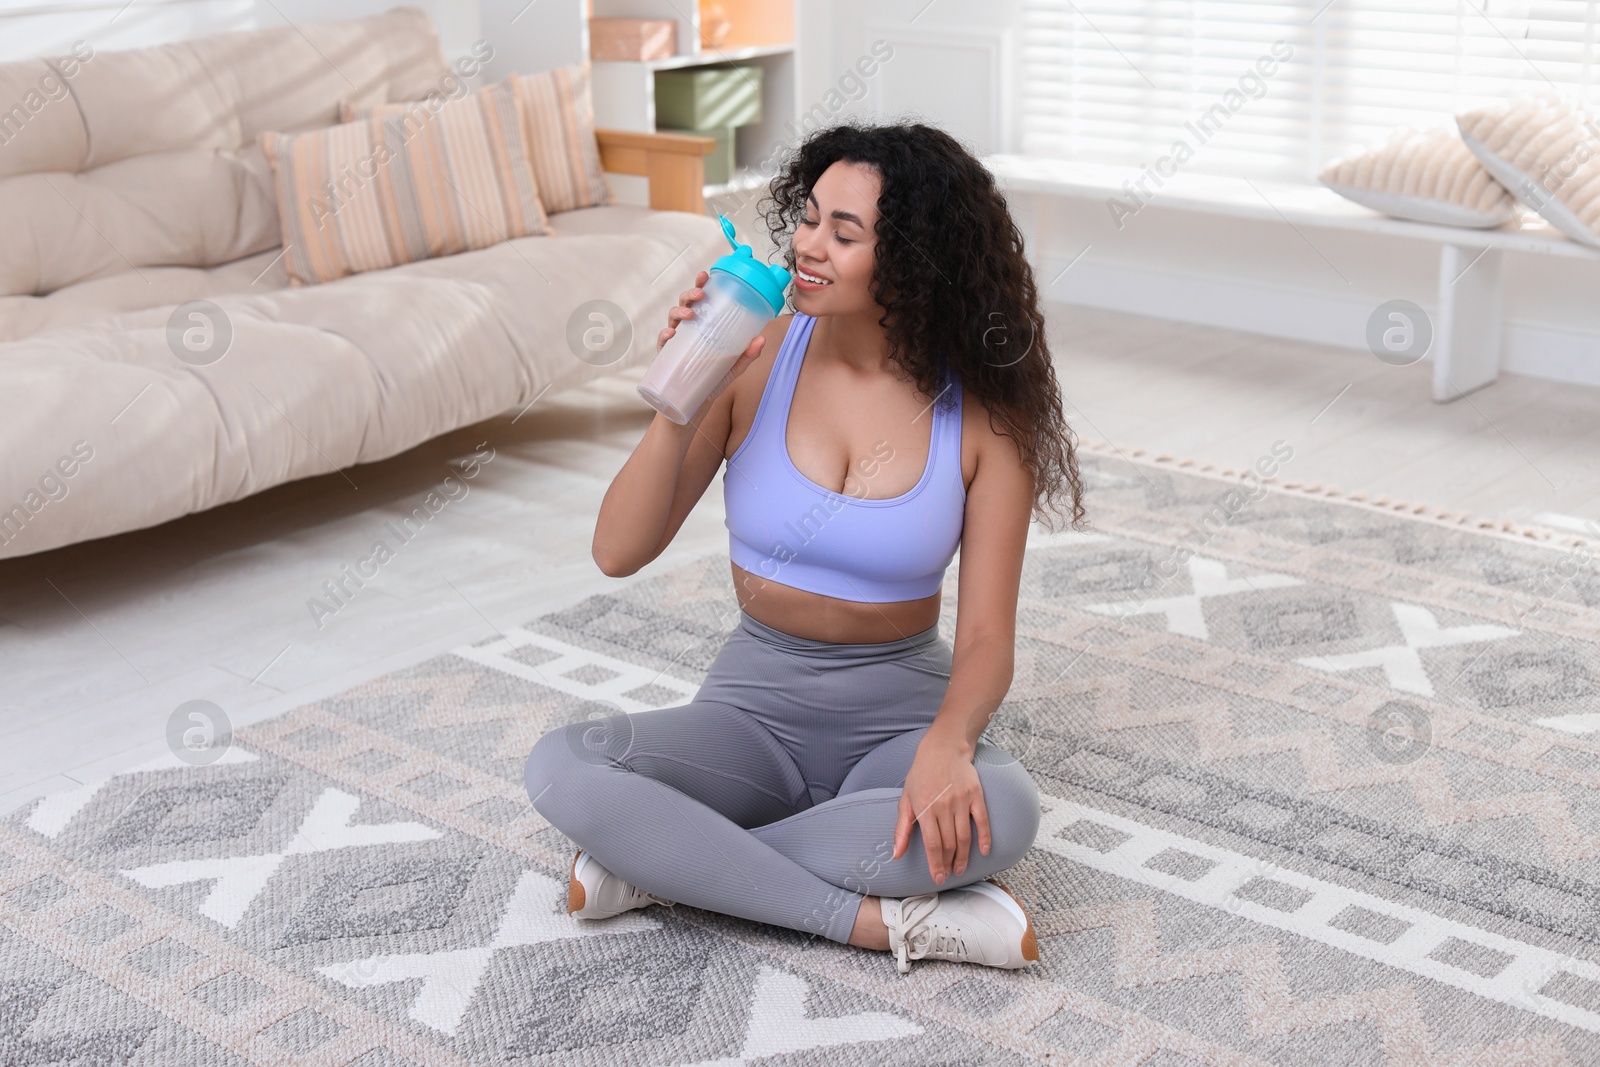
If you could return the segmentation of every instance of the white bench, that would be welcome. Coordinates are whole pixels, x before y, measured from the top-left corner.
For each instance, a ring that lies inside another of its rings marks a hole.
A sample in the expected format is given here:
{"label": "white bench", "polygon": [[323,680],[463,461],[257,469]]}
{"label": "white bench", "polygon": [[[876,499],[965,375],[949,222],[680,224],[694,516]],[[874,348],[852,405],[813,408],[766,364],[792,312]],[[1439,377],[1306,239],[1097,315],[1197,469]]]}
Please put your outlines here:
{"label": "white bench", "polygon": [[[1501,358],[1503,252],[1512,250],[1600,261],[1600,251],[1578,243],[1530,213],[1520,229],[1475,230],[1391,218],[1356,204],[1319,185],[1179,173],[1145,183],[1144,206],[1335,229],[1430,240],[1440,244],[1438,320],[1432,345],[1434,401],[1447,402],[1495,381]],[[1113,196],[1134,207],[1123,187],[1142,173],[1138,168],[1052,160],[1009,154],[993,154],[982,159],[1006,194],[1020,193],[1073,197],[1102,201]]]}

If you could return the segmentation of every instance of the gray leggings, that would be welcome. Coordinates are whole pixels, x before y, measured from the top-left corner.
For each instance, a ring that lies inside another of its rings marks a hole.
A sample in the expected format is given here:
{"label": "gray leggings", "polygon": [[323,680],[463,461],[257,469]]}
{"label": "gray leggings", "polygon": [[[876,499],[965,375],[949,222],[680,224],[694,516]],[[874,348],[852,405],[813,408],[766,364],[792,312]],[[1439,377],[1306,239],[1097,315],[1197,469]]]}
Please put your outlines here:
{"label": "gray leggings", "polygon": [[809,932],[846,944],[863,898],[937,892],[982,880],[1017,863],[1032,845],[1040,819],[1039,795],[1026,769],[1013,757],[981,737],[974,757],[990,821],[992,852],[982,855],[974,825],[967,869],[933,882],[919,828],[913,828],[907,853],[891,860],[900,791],[921,738],[938,711],[949,681],[952,649],[935,626],[910,637],[880,643],[838,644],[788,635],[741,612],[740,624],[722,646],[694,700],[687,704],[566,725],[541,736],[525,764],[525,784],[536,811],[609,870],[647,892],[701,909]]}

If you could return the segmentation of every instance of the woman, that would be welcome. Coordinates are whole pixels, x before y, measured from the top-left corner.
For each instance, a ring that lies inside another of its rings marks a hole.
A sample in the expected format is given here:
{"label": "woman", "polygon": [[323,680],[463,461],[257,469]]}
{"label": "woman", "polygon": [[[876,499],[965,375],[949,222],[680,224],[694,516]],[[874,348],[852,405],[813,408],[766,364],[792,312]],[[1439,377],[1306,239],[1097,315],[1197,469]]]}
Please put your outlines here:
{"label": "woman", "polygon": [[[1016,968],[1039,958],[1031,919],[994,874],[1015,864],[1030,849],[1041,815],[1035,786],[1018,760],[980,736],[1012,682],[1016,602],[1029,522],[1039,500],[1067,484],[1076,525],[1083,515],[1080,480],[1021,237],[988,171],[944,131],[918,124],[834,127],[812,135],[769,186],[771,233],[793,233],[785,264],[796,277],[792,313],[773,320],[684,427],[658,414],[603,498],[592,553],[606,575],[631,576],[667,547],[723,462],[732,576],[742,615],[691,703],[557,728],[538,740],[526,764],[525,782],[536,809],[579,846],[570,876],[568,913],[588,919],[676,901],[895,954],[901,974],[918,958],[937,958]],[[962,553],[954,646],[938,633],[943,575],[959,543]],[[669,312],[657,350],[694,311],[707,271]]]}

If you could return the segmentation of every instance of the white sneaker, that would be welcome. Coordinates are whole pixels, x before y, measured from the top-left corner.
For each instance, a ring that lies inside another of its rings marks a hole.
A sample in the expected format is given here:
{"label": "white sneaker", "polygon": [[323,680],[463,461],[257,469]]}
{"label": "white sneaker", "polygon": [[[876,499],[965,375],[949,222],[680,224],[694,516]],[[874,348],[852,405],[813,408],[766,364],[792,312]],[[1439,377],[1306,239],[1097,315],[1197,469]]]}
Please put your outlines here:
{"label": "white sneaker", "polygon": [[675,903],[645,892],[616,876],[580,849],[575,853],[569,879],[567,899],[569,915],[584,919],[603,919],[631,910],[657,904],[675,907]]}
{"label": "white sneaker", "polygon": [[910,973],[910,960],[927,958],[976,963],[1009,969],[1021,968],[1039,959],[1037,941],[1028,915],[1007,888],[992,879],[936,893],[900,898],[880,898],[882,916],[889,933],[890,951],[896,955],[899,972]]}

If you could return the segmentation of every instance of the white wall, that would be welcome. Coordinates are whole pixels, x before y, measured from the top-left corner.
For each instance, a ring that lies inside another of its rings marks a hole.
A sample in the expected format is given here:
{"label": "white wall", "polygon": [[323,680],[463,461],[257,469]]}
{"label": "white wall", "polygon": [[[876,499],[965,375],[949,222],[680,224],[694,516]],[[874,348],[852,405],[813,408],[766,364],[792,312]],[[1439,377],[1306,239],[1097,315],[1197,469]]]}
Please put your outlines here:
{"label": "white wall", "polygon": [[460,5],[478,9],[482,36],[494,48],[494,55],[483,69],[486,81],[497,80],[512,71],[522,72],[544,70],[577,62],[587,53],[587,27],[582,0],[471,0]]}
{"label": "white wall", "polygon": [[867,92],[839,109],[835,114],[882,121],[919,121],[942,127],[979,154],[1012,150],[1011,108],[1007,106],[1020,45],[1011,24],[1018,3],[1013,0],[959,3],[954,0],[822,0],[801,4],[811,23],[820,33],[807,49],[809,67],[801,76],[801,112],[827,113],[860,58],[872,55],[874,43],[882,39],[893,48],[892,58],[866,80]]}

